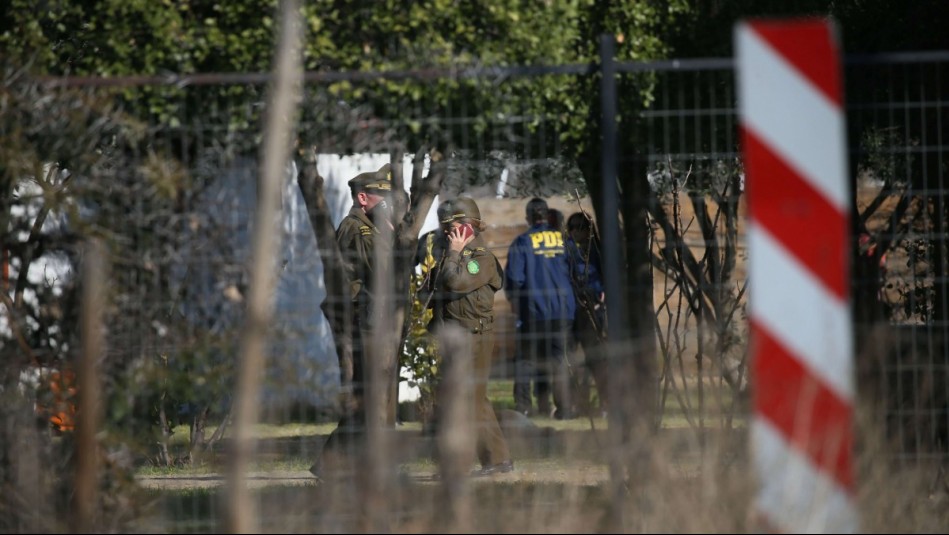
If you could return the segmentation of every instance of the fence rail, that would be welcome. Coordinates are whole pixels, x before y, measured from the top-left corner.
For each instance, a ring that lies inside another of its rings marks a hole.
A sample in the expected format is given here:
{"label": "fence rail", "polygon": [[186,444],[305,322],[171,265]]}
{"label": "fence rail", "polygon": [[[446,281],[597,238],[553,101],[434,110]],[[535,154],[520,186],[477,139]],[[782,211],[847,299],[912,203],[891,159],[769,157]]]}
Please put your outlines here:
{"label": "fence rail", "polygon": [[[352,202],[345,181],[406,152],[406,167],[446,165],[441,198],[472,195],[487,221],[486,243],[505,266],[507,246],[524,225],[524,204],[536,194],[564,213],[597,208],[604,251],[621,251],[627,244],[615,213],[638,180],[649,180],[648,222],[655,322],[659,438],[653,452],[680,467],[665,490],[682,497],[677,506],[695,509],[705,483],[741,496],[743,477],[731,471],[709,483],[693,475],[742,457],[748,392],[744,188],[735,105],[733,62],[729,57],[635,63],[610,61],[617,93],[597,104],[596,64],[378,72],[304,72],[297,154],[283,178],[275,317],[261,403],[265,421],[306,427],[305,435],[266,442],[261,467],[275,457],[290,465],[275,487],[257,494],[267,526],[297,530],[352,528],[361,513],[349,487],[315,486],[307,471],[333,418],[339,387],[336,346],[320,305],[330,295],[322,280],[324,247],[315,237],[296,179],[313,147],[333,222],[338,223]],[[29,386],[34,407],[12,402],[0,409],[2,469],[30,511],[0,522],[2,531],[52,530],[64,482],[27,485],[9,467],[47,475],[71,435],[48,422],[76,412],[66,384],[51,384],[52,371],[69,369],[77,358],[80,245],[93,236],[108,246],[110,270],[104,357],[105,471],[146,470],[214,459],[229,447],[228,418],[247,290],[264,86],[272,81],[270,73],[208,73],[187,75],[23,79],[5,89],[19,117],[2,125],[10,195],[4,200],[2,348],[10,357],[0,396],[12,400],[18,385]],[[949,462],[949,350],[944,342],[949,325],[949,220],[946,182],[946,70],[949,52],[853,56],[845,59],[848,122],[856,220],[852,240],[861,436],[874,437],[863,453],[870,462],[895,460],[908,471]],[[502,290],[495,303],[499,354],[489,390],[524,472],[535,475],[503,496],[478,485],[471,489],[476,528],[545,530],[572,529],[571,512],[591,522],[614,497],[604,492],[607,448],[602,417],[564,422],[509,414],[515,321]],[[389,505],[389,520],[406,532],[436,524],[437,483],[429,481],[432,445],[412,415],[425,417],[432,399],[423,391],[436,363],[423,349],[423,332],[413,332],[402,362],[422,385],[422,400],[404,403],[391,457],[403,461],[403,479]],[[104,482],[102,517],[143,531],[210,530],[221,519],[212,494],[166,497],[158,517],[128,519],[122,512],[121,480]],[[589,179],[575,159],[576,120],[599,107],[617,109],[616,145],[595,158],[618,170],[615,204],[601,202],[604,184]],[[597,398],[579,349],[573,353],[577,385],[594,407]],[[556,97],[563,88],[589,87],[590,101],[573,110]],[[688,529],[687,521],[657,504],[655,525],[671,530]],[[736,504],[723,513],[702,513],[705,526],[735,526]],[[438,146],[442,161],[414,162],[410,154],[419,146]],[[879,516],[907,503],[908,497],[877,508]],[[568,483],[549,474],[559,470],[578,475]],[[12,504],[0,497],[2,517]],[[287,481],[305,488],[296,495]]]}

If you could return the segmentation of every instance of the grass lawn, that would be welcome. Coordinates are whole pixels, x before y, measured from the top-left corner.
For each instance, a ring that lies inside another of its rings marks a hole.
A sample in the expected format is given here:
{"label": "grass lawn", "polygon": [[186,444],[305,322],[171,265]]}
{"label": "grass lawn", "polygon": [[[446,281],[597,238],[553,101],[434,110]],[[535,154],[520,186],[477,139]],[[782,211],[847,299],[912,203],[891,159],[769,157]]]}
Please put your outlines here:
{"label": "grass lawn", "polygon": [[[312,463],[313,452],[301,453],[290,444],[304,444],[304,450],[317,443],[336,428],[336,421],[318,422],[293,422],[277,424],[257,424],[256,437],[261,440],[276,439],[303,439],[300,443],[293,441],[287,445],[292,450],[280,455],[265,455],[253,463],[252,471],[267,472],[306,472]],[[137,471],[138,476],[149,477],[174,476],[200,476],[220,472],[221,466],[209,458],[207,462],[165,467],[148,464],[140,467]],[[570,420],[558,420],[544,416],[534,416],[530,419],[537,427],[567,432],[602,431],[608,428],[606,418],[599,416],[592,419],[582,417]],[[513,382],[509,380],[494,380],[489,384],[488,395],[497,410],[514,409]],[[691,426],[675,397],[670,395],[667,400],[662,422],[663,429],[685,429]],[[175,428],[168,447],[177,455],[187,456],[189,437],[189,425],[180,425]],[[708,428],[715,428],[720,426],[716,412],[712,410],[717,405],[710,393],[706,393],[707,406],[706,417],[703,425]],[[422,422],[410,421],[397,426],[397,432],[418,433],[422,430]],[[425,472],[432,468],[422,461],[406,468],[411,472]],[[744,427],[745,417],[735,417],[733,427]],[[217,426],[209,426],[205,436],[213,435]],[[689,392],[695,407],[695,388]],[[559,458],[548,461],[556,464],[564,461]]]}
{"label": "grass lawn", "polygon": [[[335,421],[317,423],[257,424],[257,436],[262,439],[316,436],[329,434],[337,426]],[[488,394],[496,410],[514,409],[513,380],[493,380],[489,383]],[[533,416],[532,421],[540,427],[550,427],[556,430],[565,430],[580,431],[590,429],[591,424],[589,419],[585,417],[569,420],[558,420],[543,416]],[[667,398],[662,428],[682,428],[690,426],[681,406],[676,398],[671,395]],[[175,446],[185,446],[189,439],[189,429],[187,425],[179,425],[174,430],[170,445]],[[706,425],[713,424],[716,413],[717,402],[711,392],[706,392]],[[399,426],[400,431],[421,431],[421,423],[409,421]],[[592,422],[596,429],[606,429],[606,419],[602,417],[595,417]],[[690,392],[690,401],[694,410],[697,405],[697,394],[694,388]],[[741,425],[745,418],[736,417],[736,425]],[[205,432],[209,435],[215,431],[216,427],[212,426]],[[730,398],[730,393],[725,392],[723,396],[726,403]]]}
{"label": "grass lawn", "polygon": [[[513,397],[513,380],[494,380],[489,383],[488,390],[488,396],[496,409],[514,409],[515,405]],[[673,394],[669,393],[666,399],[662,424],[662,428],[680,428],[689,426],[685,411],[679,401]],[[721,400],[710,388],[706,387],[705,398],[705,412],[706,424],[721,413],[719,409],[719,404],[727,406],[731,403],[732,396],[729,389],[722,391]],[[539,426],[549,426],[556,429],[577,430],[589,429],[590,425],[588,418],[583,417],[572,420],[557,420],[545,417],[537,416],[531,418]],[[688,394],[688,400],[690,412],[694,413],[698,404],[698,394],[697,389],[693,387]],[[597,429],[601,429],[605,427],[606,422],[605,418],[593,418]],[[736,415],[736,423],[744,422],[744,418]],[[595,388],[591,386],[591,392],[595,393]]]}

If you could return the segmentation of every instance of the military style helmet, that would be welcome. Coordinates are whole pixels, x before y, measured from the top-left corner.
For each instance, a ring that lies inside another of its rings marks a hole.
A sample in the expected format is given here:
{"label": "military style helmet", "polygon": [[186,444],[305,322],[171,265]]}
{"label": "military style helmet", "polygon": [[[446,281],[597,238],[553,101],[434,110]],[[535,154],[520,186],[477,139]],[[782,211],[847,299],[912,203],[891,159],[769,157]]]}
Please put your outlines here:
{"label": "military style helmet", "polygon": [[386,195],[390,193],[392,189],[391,176],[391,168],[390,164],[385,164],[379,170],[371,172],[364,172],[349,180],[348,184],[353,195],[361,192],[374,193],[380,195]]}
{"label": "military style helmet", "polygon": [[480,223],[481,221],[480,211],[475,201],[469,197],[459,197],[452,202],[452,212],[447,222],[463,219],[467,219],[474,220]]}

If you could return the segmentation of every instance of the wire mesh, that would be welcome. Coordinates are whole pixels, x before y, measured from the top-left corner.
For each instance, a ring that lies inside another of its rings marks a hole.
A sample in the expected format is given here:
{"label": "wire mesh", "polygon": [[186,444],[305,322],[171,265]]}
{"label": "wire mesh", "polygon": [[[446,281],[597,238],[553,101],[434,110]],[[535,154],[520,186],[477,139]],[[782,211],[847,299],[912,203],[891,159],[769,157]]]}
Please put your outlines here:
{"label": "wire mesh", "polygon": [[[425,275],[417,265],[386,299],[406,307],[398,375],[375,379],[413,399],[396,403],[391,422],[376,429],[375,464],[355,464],[343,479],[309,473],[339,417],[341,386],[336,342],[324,308],[347,305],[350,290],[325,286],[323,269],[330,245],[317,239],[297,177],[310,165],[319,171],[332,225],[337,227],[353,203],[347,180],[402,158],[407,187],[437,171],[445,176],[420,233],[437,229],[437,201],[465,195],[476,199],[486,226],[481,238],[504,270],[511,241],[528,228],[524,211],[529,198],[541,197],[566,217],[585,211],[601,226],[637,223],[594,211],[602,185],[584,179],[583,162],[565,155],[599,154],[582,144],[583,121],[596,111],[595,87],[586,68],[492,69],[469,73],[312,73],[306,76],[293,162],[288,162],[281,195],[281,249],[271,265],[278,272],[255,464],[247,483],[256,490],[261,531],[430,531],[434,529],[553,532],[600,529],[613,509],[631,505],[623,530],[741,530],[750,489],[745,462],[748,381],[743,181],[731,64],[723,62],[618,65],[620,196],[635,196],[634,178],[649,182],[647,209],[656,344],[656,416],[650,480],[628,480],[623,504],[609,493],[608,427],[584,346],[571,341],[564,352],[566,366],[540,367],[566,376],[575,404],[555,419],[535,400],[527,416],[516,403],[513,383],[521,340],[505,289],[493,296],[495,354],[485,389],[514,459],[515,472],[486,478],[440,480],[440,452],[456,450],[436,442],[435,393],[443,362],[426,327],[431,315],[415,295]],[[171,80],[17,81],[7,87],[19,121],[4,121],[9,195],[4,202],[4,303],[8,311],[0,336],[9,364],[3,374],[4,472],[3,531],[56,531],[68,521],[74,392],[66,378],[79,352],[79,274],[85,240],[95,237],[106,243],[110,265],[104,350],[101,501],[96,525],[108,530],[213,532],[221,528],[234,375],[243,321],[267,76],[201,76]],[[946,260],[945,56],[847,62],[848,119],[854,184],[853,288],[858,331],[862,427],[880,448],[865,447],[868,463],[896,461],[914,467],[945,466],[949,437]],[[585,87],[592,98],[579,106],[562,95]],[[397,251],[392,261],[415,265],[418,250]],[[924,504],[915,522],[941,522]],[[883,527],[909,520],[868,516]],[[599,247],[625,249],[625,243],[599,243]],[[412,157],[420,147],[431,147],[425,158]]]}

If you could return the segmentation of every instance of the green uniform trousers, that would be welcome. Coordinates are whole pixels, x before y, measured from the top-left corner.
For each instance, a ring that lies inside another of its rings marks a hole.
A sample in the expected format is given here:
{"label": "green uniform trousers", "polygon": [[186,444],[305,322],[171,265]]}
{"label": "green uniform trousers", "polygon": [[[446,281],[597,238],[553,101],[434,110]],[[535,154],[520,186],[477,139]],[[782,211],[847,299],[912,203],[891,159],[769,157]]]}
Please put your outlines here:
{"label": "green uniform trousers", "polygon": [[[487,388],[491,370],[494,351],[494,335],[492,331],[473,333],[469,331],[467,347],[471,347],[473,394],[477,457],[483,467],[511,460],[510,451],[487,393]],[[451,360],[456,356],[441,354],[445,366],[452,365]],[[439,392],[435,399],[446,399],[448,392]]]}

